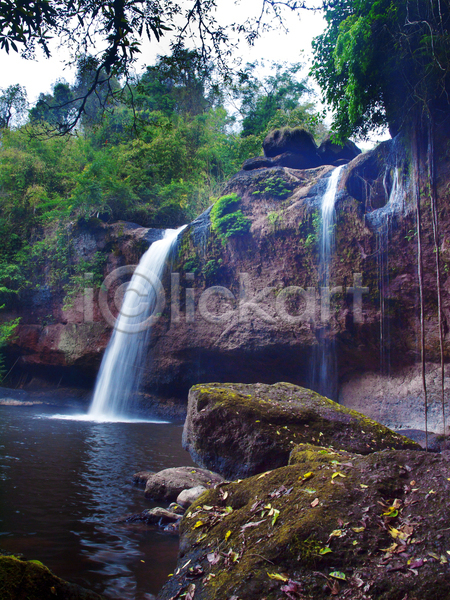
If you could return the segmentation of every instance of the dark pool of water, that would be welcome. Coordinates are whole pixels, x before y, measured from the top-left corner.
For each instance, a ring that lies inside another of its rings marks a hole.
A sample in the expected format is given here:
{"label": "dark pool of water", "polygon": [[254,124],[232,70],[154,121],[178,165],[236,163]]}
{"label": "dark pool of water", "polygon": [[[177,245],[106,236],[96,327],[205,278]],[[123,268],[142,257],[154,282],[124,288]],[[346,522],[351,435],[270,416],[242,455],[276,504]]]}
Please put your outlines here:
{"label": "dark pool of water", "polygon": [[38,406],[0,406],[0,551],[24,554],[26,558],[40,560],[60,577],[94,590],[110,598],[144,600],[158,591],[175,565],[179,538],[142,525],[113,523],[114,519],[127,513],[136,513],[155,505],[144,499],[143,490],[132,485],[132,474],[140,470],[159,470],[169,467],[193,464],[188,453],[181,448],[182,425],[178,424],[128,423],[99,423],[51,418],[55,413],[62,413],[61,409]]}

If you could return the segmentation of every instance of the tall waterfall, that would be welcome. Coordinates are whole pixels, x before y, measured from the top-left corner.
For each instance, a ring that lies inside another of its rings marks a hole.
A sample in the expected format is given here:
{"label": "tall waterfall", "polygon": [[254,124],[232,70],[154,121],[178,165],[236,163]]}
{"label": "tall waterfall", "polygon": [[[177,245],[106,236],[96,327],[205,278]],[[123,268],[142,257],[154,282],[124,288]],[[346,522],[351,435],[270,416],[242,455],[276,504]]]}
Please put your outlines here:
{"label": "tall waterfall", "polygon": [[[334,253],[335,239],[334,229],[335,223],[335,206],[337,190],[343,165],[334,169],[329,178],[326,190],[322,198],[321,207],[321,226],[319,242],[319,281],[321,297],[321,320],[326,319],[325,306],[329,309],[330,297],[330,273],[331,261]],[[312,387],[324,396],[335,398],[337,373],[335,348],[333,339],[326,334],[330,327],[330,323],[325,320],[319,330],[319,343],[315,350],[313,357],[312,378]]]}
{"label": "tall waterfall", "polygon": [[126,416],[130,409],[132,394],[137,391],[140,384],[152,323],[156,315],[163,309],[164,293],[161,283],[165,265],[179,234],[186,226],[174,230],[166,230],[163,239],[154,242],[141,258],[124,296],[120,312],[117,318],[111,338],[102,361],[95,387],[93,399],[88,416],[94,420],[117,420]]}

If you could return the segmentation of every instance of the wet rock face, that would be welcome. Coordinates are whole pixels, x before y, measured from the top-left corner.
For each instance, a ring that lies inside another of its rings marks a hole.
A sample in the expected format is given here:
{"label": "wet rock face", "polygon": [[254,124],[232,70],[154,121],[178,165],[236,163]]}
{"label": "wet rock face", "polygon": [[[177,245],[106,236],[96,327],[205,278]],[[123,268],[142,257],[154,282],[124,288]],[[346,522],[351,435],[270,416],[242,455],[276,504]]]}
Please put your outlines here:
{"label": "wet rock face", "polygon": [[320,447],[300,444],[290,465],[209,491],[190,507],[180,525],[181,534],[179,560],[174,573],[157,597],[161,600],[179,597],[186,591],[199,600],[238,598],[249,600],[289,598],[311,600],[327,600],[332,597],[360,600],[434,600],[448,595],[449,562],[447,550],[450,546],[450,516],[445,501],[449,491],[450,453],[439,455],[403,450],[387,450],[366,456]]}
{"label": "wet rock face", "polygon": [[[404,367],[391,374],[368,372],[355,375],[350,381],[342,383],[339,394],[339,402],[347,407],[361,412],[395,430],[402,429],[425,430],[425,406],[423,390],[421,366],[419,364]],[[441,380],[440,366],[436,364],[426,363],[427,400],[427,418],[429,431],[439,434],[443,434]],[[446,398],[449,391],[446,379],[444,392]],[[448,407],[444,404],[447,413]]]}
{"label": "wet rock face", "polygon": [[286,383],[279,383],[274,385],[216,384],[200,384],[193,387],[189,392],[188,412],[183,431],[183,446],[197,463],[221,474],[228,479],[247,477],[278,467],[287,465],[292,448],[299,443],[319,443],[336,448],[366,454],[386,448],[414,448],[420,451],[420,446],[356,412],[348,410],[310,390]]}
{"label": "wet rock face", "polygon": [[[92,301],[87,301],[84,288],[68,301],[65,290],[44,286],[38,289],[24,292],[15,307],[11,307],[2,316],[6,318],[20,317],[20,323],[15,332],[15,337],[8,350],[13,363],[17,358],[16,369],[65,382],[92,385],[99,367],[102,354],[111,336],[111,326],[105,319],[98,300],[98,286],[86,279],[86,289],[92,290]],[[96,218],[73,226],[70,232],[76,261],[92,261],[97,252],[106,256],[105,275],[124,265],[138,263],[141,256],[151,243],[163,237],[163,230],[144,228],[134,223],[120,222],[106,225]]]}
{"label": "wet rock face", "polygon": [[[400,375],[420,359],[418,310],[417,235],[408,164],[408,148],[401,149],[398,141],[391,141],[355,158],[343,169],[336,196],[335,253],[330,266],[330,282],[334,290],[328,306],[320,288],[319,255],[320,207],[333,167],[329,165],[306,170],[275,166],[238,172],[227,184],[222,194],[234,193],[241,199],[238,208],[251,222],[250,232],[222,240],[210,226],[210,209],[188,226],[182,235],[170,269],[177,278],[164,280],[166,307],[152,329],[142,381],[142,400],[147,410],[153,410],[160,400],[184,410],[189,389],[200,381],[239,381],[270,384],[283,380],[311,388],[314,353],[323,339],[335,346],[339,388],[361,412],[381,406],[384,415],[398,403],[399,395],[393,388],[377,386],[375,396],[359,378],[361,373],[378,371],[389,363],[390,373]],[[112,330],[101,315],[94,289],[93,322],[86,322],[84,296],[78,296],[69,310],[62,310],[62,297],[48,287],[31,298],[22,298],[19,311],[3,315],[7,318],[22,316],[18,339],[11,345],[11,366],[19,355],[22,368],[51,376],[56,383],[68,369],[77,369],[92,385]],[[99,248],[108,255],[107,271],[136,262],[157,232],[118,222],[80,238],[77,248],[80,253],[90,252],[90,236],[95,234]],[[447,338],[450,309],[450,211],[446,196],[450,172],[445,143],[437,148],[438,197],[444,331]],[[427,353],[429,363],[439,362],[439,333],[437,323],[435,257],[429,206],[424,203],[423,252]],[[392,211],[389,200],[396,176],[403,187],[402,206]],[[361,292],[362,309],[358,316],[354,288]],[[423,429],[419,422],[410,422],[409,427]],[[415,415],[422,400],[416,398]],[[413,403],[414,393],[405,395]],[[429,416],[435,418],[434,407]]]}

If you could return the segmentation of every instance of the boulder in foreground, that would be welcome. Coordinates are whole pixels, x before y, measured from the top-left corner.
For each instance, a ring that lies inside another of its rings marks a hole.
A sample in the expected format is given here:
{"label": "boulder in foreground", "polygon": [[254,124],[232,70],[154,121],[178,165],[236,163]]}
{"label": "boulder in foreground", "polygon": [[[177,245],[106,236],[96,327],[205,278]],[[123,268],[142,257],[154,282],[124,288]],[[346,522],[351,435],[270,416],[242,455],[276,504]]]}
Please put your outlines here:
{"label": "boulder in foreground", "polygon": [[102,596],[74,584],[69,583],[56,576],[39,561],[25,561],[12,556],[0,556],[0,599],[5,600],[47,600],[52,599],[59,600],[103,600]]}
{"label": "boulder in foreground", "polygon": [[193,488],[199,486],[203,486],[209,488],[223,481],[222,477],[208,470],[195,467],[177,467],[166,469],[154,474],[150,475],[146,482],[145,497],[148,498],[169,502],[175,501],[180,493],[184,490]]}
{"label": "boulder in foreground", "polygon": [[287,465],[292,448],[299,443],[319,444],[362,454],[366,454],[387,448],[394,449],[421,449],[419,445],[357,412],[346,408],[310,390],[287,383],[268,384],[227,384],[212,383],[193,386],[189,392],[188,411],[183,432],[183,445],[197,464],[214,471],[229,479],[248,477],[278,467]]}
{"label": "boulder in foreground", "polygon": [[173,576],[159,594],[159,600],[182,597],[185,591],[197,600],[229,599],[262,600],[296,599],[301,600],[327,600],[331,598],[358,600],[432,600],[448,598],[448,583],[450,576],[450,513],[446,504],[450,489],[450,451],[437,455],[405,450],[387,450],[363,456],[328,448],[300,445],[293,454],[292,464],[242,481],[225,484],[207,492],[188,510],[180,525],[181,536],[179,561]]}

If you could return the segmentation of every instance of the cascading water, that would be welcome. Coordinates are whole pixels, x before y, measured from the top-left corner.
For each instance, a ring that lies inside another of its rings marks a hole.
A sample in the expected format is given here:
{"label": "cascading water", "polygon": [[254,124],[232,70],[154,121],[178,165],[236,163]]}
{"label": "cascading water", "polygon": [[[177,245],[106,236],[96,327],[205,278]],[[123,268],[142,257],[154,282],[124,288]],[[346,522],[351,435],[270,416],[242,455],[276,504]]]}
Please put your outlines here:
{"label": "cascading water", "polygon": [[120,312],[117,318],[112,336],[105,352],[95,386],[94,395],[88,415],[92,420],[119,420],[128,416],[132,397],[139,387],[152,324],[157,314],[162,311],[164,302],[164,291],[160,285],[167,259],[170,255],[179,234],[186,226],[175,230],[166,230],[163,239],[154,242],[141,258],[124,296]]}
{"label": "cascading water", "polygon": [[400,182],[399,169],[395,167],[393,177],[392,186],[380,226],[377,231],[377,258],[380,304],[380,370],[382,374],[390,375],[390,321],[388,313],[389,303],[388,295],[389,281],[389,241],[391,236],[392,222],[395,214],[401,207],[403,200],[403,189]]}
{"label": "cascading water", "polygon": [[[376,250],[378,273],[378,281],[380,304],[380,372],[385,375],[390,375],[390,348],[391,344],[390,333],[389,302],[389,242],[391,237],[392,229],[395,225],[397,216],[404,213],[405,207],[405,196],[406,192],[402,182],[401,169],[397,166],[391,171],[387,171],[384,178],[387,201],[385,206],[366,215],[367,222],[376,230]],[[390,192],[386,182],[387,178],[391,179]]]}
{"label": "cascading water", "polygon": [[321,394],[334,399],[336,395],[337,381],[335,348],[333,339],[326,335],[330,325],[329,316],[330,291],[330,270],[332,257],[334,252],[335,238],[334,230],[335,220],[335,205],[337,194],[337,190],[343,166],[334,169],[328,181],[326,190],[322,198],[321,209],[321,228],[319,242],[319,280],[321,296],[321,313],[322,327],[319,331],[319,343],[315,350],[313,357],[312,376],[312,387]]}

